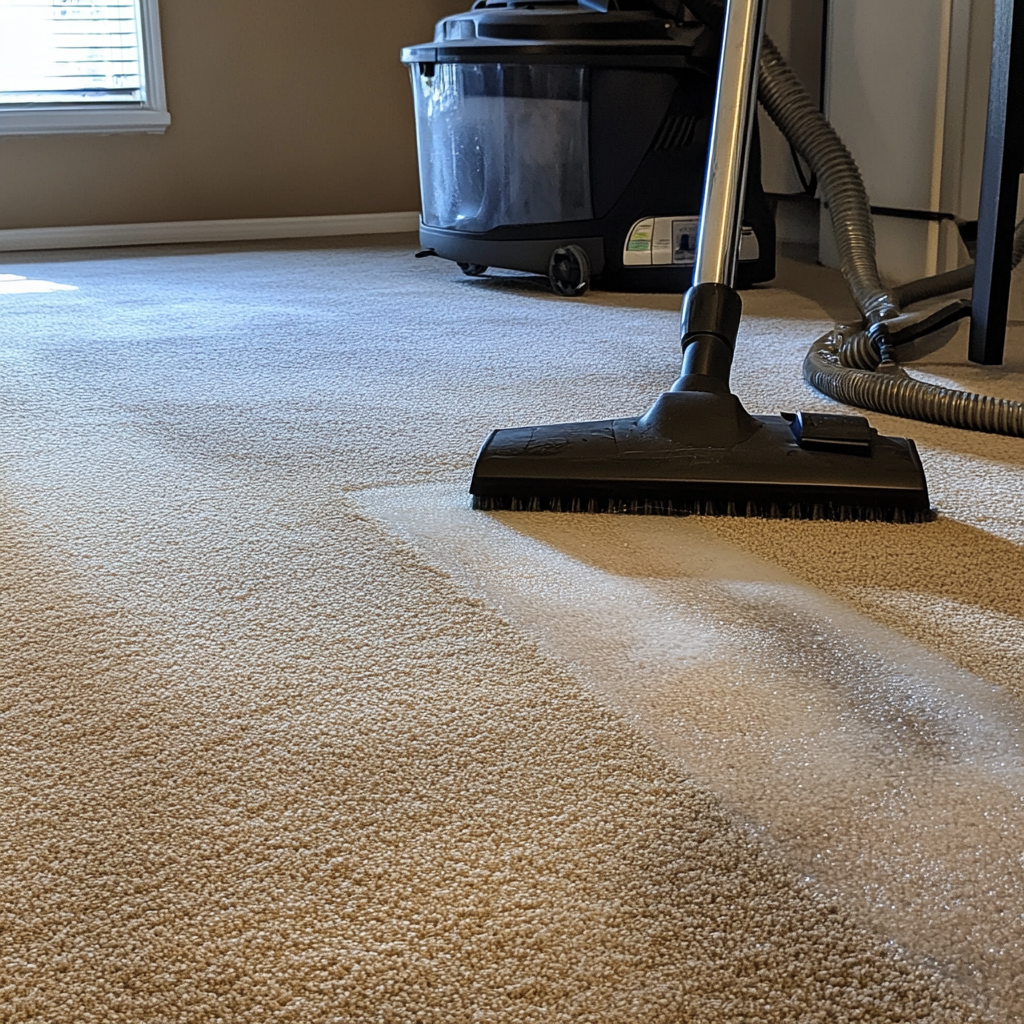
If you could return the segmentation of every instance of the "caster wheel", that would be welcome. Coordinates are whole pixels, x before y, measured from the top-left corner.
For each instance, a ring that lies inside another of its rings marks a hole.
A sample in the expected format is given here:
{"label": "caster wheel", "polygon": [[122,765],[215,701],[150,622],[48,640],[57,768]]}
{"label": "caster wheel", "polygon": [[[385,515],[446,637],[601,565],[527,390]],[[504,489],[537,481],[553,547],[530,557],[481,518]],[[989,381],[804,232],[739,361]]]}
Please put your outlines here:
{"label": "caster wheel", "polygon": [[464,275],[471,277],[475,277],[483,275],[489,268],[484,265],[473,263],[459,262],[458,265]]}
{"label": "caster wheel", "polygon": [[554,292],[560,296],[571,297],[581,296],[587,292],[590,284],[591,271],[589,259],[585,251],[580,246],[570,245],[553,251],[549,263],[549,281]]}

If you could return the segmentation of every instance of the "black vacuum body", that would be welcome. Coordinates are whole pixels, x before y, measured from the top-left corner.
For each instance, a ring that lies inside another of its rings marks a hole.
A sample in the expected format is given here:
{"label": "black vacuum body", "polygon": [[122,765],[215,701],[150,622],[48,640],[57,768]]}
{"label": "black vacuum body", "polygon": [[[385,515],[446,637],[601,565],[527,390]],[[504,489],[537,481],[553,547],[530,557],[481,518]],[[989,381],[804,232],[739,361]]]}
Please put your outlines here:
{"label": "black vacuum body", "polygon": [[[548,275],[561,294],[578,294],[591,281],[614,290],[683,292],[691,285],[718,68],[718,37],[695,21],[674,19],[650,9],[600,11],[566,0],[479,0],[470,11],[439,21],[433,43],[406,48],[401,56],[411,73],[415,104],[422,199],[421,242],[424,249],[459,264],[470,275],[494,266]],[[775,225],[760,179],[760,148],[756,135],[750,153],[736,284],[741,287],[772,279],[775,272]]]}

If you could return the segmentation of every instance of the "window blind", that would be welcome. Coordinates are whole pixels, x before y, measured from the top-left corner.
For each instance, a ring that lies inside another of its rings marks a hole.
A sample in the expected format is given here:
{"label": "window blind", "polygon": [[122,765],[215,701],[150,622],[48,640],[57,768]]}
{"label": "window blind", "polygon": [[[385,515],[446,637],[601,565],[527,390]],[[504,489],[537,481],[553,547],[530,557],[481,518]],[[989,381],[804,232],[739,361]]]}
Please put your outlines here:
{"label": "window blind", "polygon": [[145,102],[144,66],[140,36],[141,23],[138,0],[0,0],[0,106],[25,106],[69,103],[138,104]]}

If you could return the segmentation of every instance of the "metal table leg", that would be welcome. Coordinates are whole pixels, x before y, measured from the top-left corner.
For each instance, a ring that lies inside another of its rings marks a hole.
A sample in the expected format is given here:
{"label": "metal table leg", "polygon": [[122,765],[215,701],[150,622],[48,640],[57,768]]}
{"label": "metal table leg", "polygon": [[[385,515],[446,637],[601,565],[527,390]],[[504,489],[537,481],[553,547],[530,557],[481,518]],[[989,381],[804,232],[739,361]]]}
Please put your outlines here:
{"label": "metal table leg", "polygon": [[982,364],[1000,364],[1003,360],[1010,288],[1012,242],[1015,223],[1019,178],[1024,168],[1024,0],[996,0],[994,38],[987,127],[978,227],[978,243],[973,295],[969,359]]}

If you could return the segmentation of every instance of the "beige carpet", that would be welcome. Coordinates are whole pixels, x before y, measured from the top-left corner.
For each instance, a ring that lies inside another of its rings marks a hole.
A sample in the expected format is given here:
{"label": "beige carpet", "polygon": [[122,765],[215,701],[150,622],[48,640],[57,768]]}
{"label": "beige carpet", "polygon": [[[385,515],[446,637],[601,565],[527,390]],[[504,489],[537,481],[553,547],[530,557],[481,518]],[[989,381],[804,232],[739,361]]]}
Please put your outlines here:
{"label": "beige carpet", "polygon": [[[0,1022],[30,1022],[745,1022],[1018,1020],[1024,1008],[1024,443],[874,417],[881,429],[912,434],[921,445],[939,521],[920,526],[472,514],[463,492],[476,447],[492,426],[639,412],[676,374],[677,298],[604,295],[559,302],[532,278],[465,279],[441,261],[412,261],[409,240],[391,243],[131,250],[7,260],[0,292]],[[825,271],[786,266],[782,288],[751,292],[734,383],[752,411],[831,407],[799,381],[801,353],[842,303]],[[1024,398],[1021,375],[930,366],[929,373]]]}

